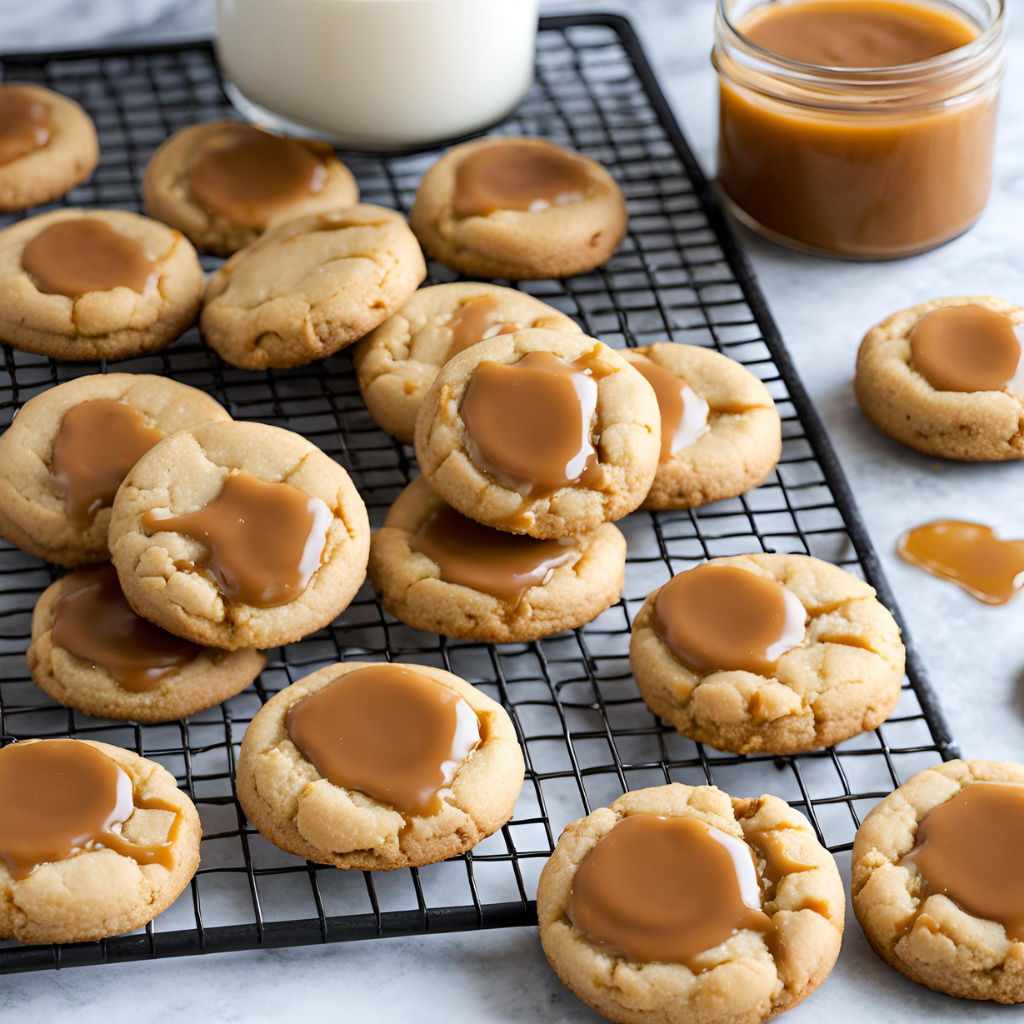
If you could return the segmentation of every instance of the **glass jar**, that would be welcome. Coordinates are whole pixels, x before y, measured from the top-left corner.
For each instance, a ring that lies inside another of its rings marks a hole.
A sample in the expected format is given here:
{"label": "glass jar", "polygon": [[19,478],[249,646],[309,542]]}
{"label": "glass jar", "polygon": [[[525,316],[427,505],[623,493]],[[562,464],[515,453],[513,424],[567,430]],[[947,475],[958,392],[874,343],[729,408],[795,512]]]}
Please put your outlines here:
{"label": "glass jar", "polygon": [[720,86],[718,182],[739,220],[778,242],[809,251],[862,259],[893,258],[926,251],[960,235],[979,218],[990,193],[999,91],[1006,64],[1004,0],[948,0],[943,9],[959,12],[981,30],[969,44],[917,63],[878,69],[821,68],[778,56],[752,43],[736,26],[764,0],[717,0],[714,60]]}

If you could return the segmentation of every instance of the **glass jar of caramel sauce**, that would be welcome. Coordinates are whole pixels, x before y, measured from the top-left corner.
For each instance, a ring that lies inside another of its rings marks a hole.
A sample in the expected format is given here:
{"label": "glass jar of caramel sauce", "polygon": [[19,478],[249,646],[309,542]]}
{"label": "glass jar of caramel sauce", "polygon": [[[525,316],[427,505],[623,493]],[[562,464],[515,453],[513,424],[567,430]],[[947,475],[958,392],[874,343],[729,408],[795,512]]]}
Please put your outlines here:
{"label": "glass jar of caramel sauce", "polygon": [[778,242],[813,252],[863,259],[893,258],[926,251],[960,235],[979,218],[990,193],[999,91],[1006,63],[1004,0],[717,0],[714,60],[720,83],[718,182],[739,220]]}

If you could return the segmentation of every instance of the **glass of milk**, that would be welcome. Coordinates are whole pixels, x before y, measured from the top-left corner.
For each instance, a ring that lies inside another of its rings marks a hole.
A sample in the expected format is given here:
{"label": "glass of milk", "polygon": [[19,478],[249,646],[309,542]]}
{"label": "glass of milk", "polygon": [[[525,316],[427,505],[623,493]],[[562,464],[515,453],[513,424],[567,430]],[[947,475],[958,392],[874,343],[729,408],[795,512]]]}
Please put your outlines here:
{"label": "glass of milk", "polygon": [[427,145],[486,128],[512,112],[532,82],[538,0],[217,0],[218,26],[217,51],[234,105],[253,120],[296,134],[314,135],[346,147],[370,150],[390,150]]}

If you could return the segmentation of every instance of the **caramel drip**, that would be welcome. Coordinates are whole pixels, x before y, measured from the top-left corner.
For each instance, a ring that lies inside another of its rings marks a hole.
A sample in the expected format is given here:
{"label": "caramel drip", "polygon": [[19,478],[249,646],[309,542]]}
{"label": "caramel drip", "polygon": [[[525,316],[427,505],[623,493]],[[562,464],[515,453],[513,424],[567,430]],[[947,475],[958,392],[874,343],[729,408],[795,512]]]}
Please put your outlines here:
{"label": "caramel drip", "polygon": [[996,391],[1011,388],[1024,392],[1024,365],[1021,346],[1014,323],[1004,315],[981,307],[967,305],[941,307],[923,316],[910,331],[911,355],[914,367],[936,390],[965,392]]}
{"label": "caramel drip", "polygon": [[907,3],[902,0],[791,0],[785,3],[767,3],[756,7],[742,23],[741,31],[753,43],[782,57],[820,67],[851,68],[886,68],[916,63],[942,54],[971,42],[978,32],[961,17],[932,4]]}
{"label": "caramel drip", "polygon": [[119,287],[125,287],[142,294],[156,276],[156,264],[137,241],[113,229],[105,222],[96,218],[82,217],[60,221],[47,227],[25,245],[21,258],[22,267],[31,278],[39,292],[77,298],[92,292],[104,292]]}
{"label": "caramel drip", "polygon": [[662,433],[660,461],[664,463],[692,444],[706,431],[710,409],[708,403],[691,389],[686,381],[676,376],[647,356],[630,350],[623,350],[622,354],[633,367],[639,371],[653,388],[659,405]]}
{"label": "caramel drip", "polygon": [[425,555],[438,566],[442,580],[447,583],[460,585],[495,596],[513,608],[517,607],[528,589],[547,583],[556,568],[571,559],[578,551],[575,540],[539,540],[490,528],[465,517],[448,506],[443,506],[426,520],[410,539],[410,550]]}
{"label": "caramel drip", "polygon": [[454,691],[412,669],[385,663],[353,670],[294,705],[287,714],[286,729],[293,743],[323,778],[338,787],[359,792],[390,806],[403,815],[428,816],[438,813],[444,804],[440,792],[450,786],[464,761],[483,739],[482,722],[468,703]]}
{"label": "caramel drip", "polygon": [[[143,865],[159,864],[170,870],[174,865],[174,845],[183,815],[180,808],[159,799],[146,800],[134,797],[132,779],[116,762],[90,745],[69,738],[12,744],[0,750],[0,857],[15,880],[28,878],[40,865],[64,860],[81,853],[106,847]],[[136,809],[171,811],[176,815],[166,842],[159,844],[135,844],[114,831],[131,817]]]}
{"label": "caramel drip", "polygon": [[955,583],[978,600],[991,605],[1006,604],[1024,585],[1024,540],[1000,540],[989,527],[974,523],[942,520],[911,529],[902,535],[898,543],[898,552],[904,560],[938,577]]}
{"label": "caramel drip", "polygon": [[184,571],[201,572],[215,583],[222,597],[230,603],[265,608],[287,604],[303,593],[321,564],[332,514],[325,502],[284,483],[267,483],[243,470],[228,476],[220,493],[208,505],[189,515],[174,516],[165,511],[150,510],[142,516],[142,527],[150,533],[177,532],[198,541],[206,550],[197,560],[178,565]]}
{"label": "caramel drip", "polygon": [[705,564],[678,574],[661,589],[655,602],[655,633],[683,665],[698,675],[719,671],[745,671],[761,675],[770,675],[781,656],[804,641],[807,612],[794,593],[774,580],[758,576],[739,567]]}
{"label": "caramel drip", "polygon": [[49,475],[50,482],[55,492],[64,499],[66,516],[79,531],[88,529],[100,509],[110,507],[121,483],[140,458],[165,436],[161,431],[148,425],[141,413],[127,403],[112,399],[93,399],[74,405],[65,413],[53,445]]}
{"label": "caramel drip", "polygon": [[456,170],[452,210],[456,218],[483,216],[502,210],[541,212],[551,207],[577,201],[596,192],[600,186],[580,159],[560,149],[526,143],[499,143],[475,149],[461,161]]}
{"label": "caramel drip", "polygon": [[327,179],[327,166],[309,144],[269,133],[253,126],[238,124],[226,129],[218,140],[198,153],[188,171],[188,184],[192,197],[209,212],[237,225],[263,229],[272,216],[286,208],[322,191]]}
{"label": "caramel drip", "polygon": [[520,329],[520,325],[501,321],[500,303],[493,295],[482,295],[463,302],[450,322],[452,337],[446,360],[449,360],[472,345],[489,338],[503,334],[512,333]]}
{"label": "caramel drip", "polygon": [[1024,847],[1024,787],[1012,784],[976,783],[967,786],[947,801],[937,806],[924,817],[917,830],[915,846],[899,863],[919,875],[923,900],[938,893],[946,896],[969,915],[1001,924],[1011,940],[1024,941],[1024,874],[1021,870],[1021,851]]}
{"label": "caramel drip", "polygon": [[538,351],[526,354],[518,362],[508,365],[492,361],[480,362],[468,386],[459,411],[466,428],[466,448],[472,463],[505,486],[527,497],[545,496],[565,487],[596,487],[603,476],[593,435],[598,397],[598,378],[610,371],[591,353],[571,363],[549,352]]}
{"label": "caramel drip", "polygon": [[701,962],[702,955],[746,928],[760,933],[769,941],[775,931],[772,921],[763,911],[757,867],[749,845],[693,817],[667,818],[638,814],[624,818],[586,855],[576,872],[567,914],[572,924],[603,952],[637,963],[680,963],[697,973],[707,969]]}
{"label": "caramel drip", "polygon": [[50,111],[48,106],[27,90],[14,86],[0,86],[0,167],[44,147],[50,139]]}
{"label": "caramel drip", "polygon": [[786,852],[781,839],[776,830],[770,830],[745,835],[746,840],[763,863],[759,872],[765,892],[774,895],[779,882],[788,875],[815,869],[816,865],[805,863],[796,859]]}
{"label": "caramel drip", "polygon": [[109,563],[76,570],[64,579],[61,593],[53,608],[52,629],[52,645],[105,671],[123,688],[132,692],[145,692],[158,687],[164,679],[191,663],[205,650],[201,646],[168,633],[135,613],[129,605],[121,589],[116,571]]}

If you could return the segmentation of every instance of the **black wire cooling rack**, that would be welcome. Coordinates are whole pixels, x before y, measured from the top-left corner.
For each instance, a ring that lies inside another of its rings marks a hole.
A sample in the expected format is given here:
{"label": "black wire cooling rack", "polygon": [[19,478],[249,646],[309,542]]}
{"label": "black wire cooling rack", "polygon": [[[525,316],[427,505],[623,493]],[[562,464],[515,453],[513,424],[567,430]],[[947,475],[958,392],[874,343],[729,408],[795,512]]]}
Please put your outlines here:
{"label": "black wire cooling rack", "polygon": [[[203,825],[202,864],[190,890],[145,930],[97,943],[31,947],[0,941],[0,972],[177,955],[533,923],[536,879],[564,824],[630,789],[673,781],[716,784],[737,797],[770,791],[802,809],[831,851],[847,850],[862,814],[910,773],[955,754],[955,745],[912,647],[900,705],[884,727],[827,750],[788,758],[728,756],[685,740],[646,711],[628,669],[630,618],[650,590],[704,558],[756,550],[813,553],[868,579],[891,609],[895,605],[839,465],[767,310],[758,286],[674,120],[628,21],[587,15],[542,20],[534,85],[515,115],[495,131],[543,136],[584,152],[605,164],[628,196],[630,233],[611,262],[589,275],[520,285],[578,320],[587,332],[616,347],[671,340],[714,347],[746,365],[769,386],[782,416],[785,438],[781,463],[766,483],[743,497],[692,511],[634,514],[622,522],[629,551],[624,598],[585,628],[535,643],[492,646],[455,641],[403,627],[380,610],[368,585],[332,626],[270,655],[267,669],[253,687],[219,707],[166,726],[115,723],[61,708],[34,688],[24,667],[33,603],[57,572],[6,544],[0,544],[0,742],[39,736],[84,736],[128,747],[167,766],[199,808]],[[307,673],[343,658],[426,663],[453,671],[505,704],[526,751],[527,779],[512,822],[469,854],[428,868],[372,875],[313,865],[276,850],[248,825],[233,795],[234,760],[247,723],[265,699]],[[13,57],[0,60],[3,78],[44,84],[80,101],[97,122],[103,156],[91,180],[64,198],[68,206],[142,208],[140,181],[151,152],[173,131],[190,123],[233,115],[208,43],[172,47]],[[350,470],[376,525],[415,470],[412,452],[375,428],[360,399],[347,353],[295,371],[252,373],[222,364],[193,331],[161,354],[119,364],[117,370],[165,374],[214,394],[236,418],[262,420],[303,433]],[[366,201],[407,211],[422,173],[439,155],[434,151],[393,157],[347,156]],[[54,384],[98,369],[96,365],[58,363],[3,347],[6,375],[0,375],[0,424],[6,425],[23,402]],[[431,265],[429,283],[453,279],[446,267]]]}

